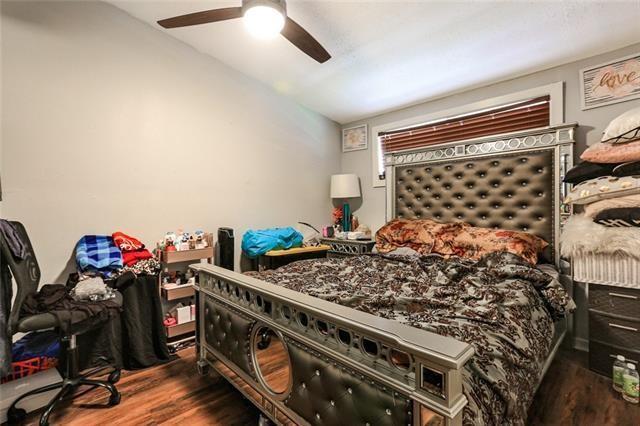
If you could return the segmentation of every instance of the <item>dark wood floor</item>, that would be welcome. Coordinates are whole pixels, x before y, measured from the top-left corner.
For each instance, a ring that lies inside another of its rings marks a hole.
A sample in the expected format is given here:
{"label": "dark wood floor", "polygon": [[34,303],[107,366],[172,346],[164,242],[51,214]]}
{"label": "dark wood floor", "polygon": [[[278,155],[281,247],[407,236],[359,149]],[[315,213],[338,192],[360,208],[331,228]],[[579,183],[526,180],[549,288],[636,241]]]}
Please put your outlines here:
{"label": "dark wood floor", "polygon": [[[257,424],[258,411],[249,403],[226,381],[202,378],[195,372],[195,355],[193,349],[187,349],[179,353],[180,358],[166,365],[137,372],[125,372],[118,386],[123,398],[119,406],[110,408],[86,408],[96,404],[104,404],[107,400],[106,393],[99,390],[89,392],[56,412],[51,419],[51,424],[78,425],[156,425],[167,424],[212,425],[242,425]],[[611,388],[610,380],[586,369],[584,354],[572,351],[560,353],[551,366],[530,410],[529,425],[574,425],[587,426],[595,425],[640,426],[640,406],[625,403]],[[30,415],[28,424],[37,424],[38,415]]]}

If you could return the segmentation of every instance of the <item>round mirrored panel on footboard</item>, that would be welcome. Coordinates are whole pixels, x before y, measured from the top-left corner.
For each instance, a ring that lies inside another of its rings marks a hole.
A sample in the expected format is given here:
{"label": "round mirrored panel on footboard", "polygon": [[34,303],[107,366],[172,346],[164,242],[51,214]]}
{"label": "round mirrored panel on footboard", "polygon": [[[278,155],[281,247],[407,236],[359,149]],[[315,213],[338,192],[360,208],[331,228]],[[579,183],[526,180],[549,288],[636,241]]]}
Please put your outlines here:
{"label": "round mirrored panel on footboard", "polygon": [[292,382],[292,375],[290,359],[286,345],[281,334],[264,325],[257,325],[252,332],[252,345],[251,350],[257,376],[259,380],[269,393],[278,398],[285,398],[291,390]]}

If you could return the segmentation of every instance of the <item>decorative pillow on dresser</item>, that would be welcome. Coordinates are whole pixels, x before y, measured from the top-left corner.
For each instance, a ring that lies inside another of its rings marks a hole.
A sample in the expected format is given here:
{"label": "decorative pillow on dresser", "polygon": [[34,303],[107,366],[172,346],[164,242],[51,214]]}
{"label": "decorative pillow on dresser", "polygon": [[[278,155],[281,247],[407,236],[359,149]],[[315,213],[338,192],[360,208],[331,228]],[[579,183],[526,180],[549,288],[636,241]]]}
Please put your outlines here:
{"label": "decorative pillow on dresser", "polygon": [[611,121],[605,130],[601,141],[588,147],[582,154],[580,158],[585,161],[596,163],[623,163],[627,162],[640,161],[640,107],[628,111]]}
{"label": "decorative pillow on dresser", "polygon": [[582,160],[597,163],[620,163],[640,161],[640,140],[636,140],[631,142],[622,144],[618,144],[598,142],[590,146],[584,151],[580,157]]}
{"label": "decorative pillow on dresser", "polygon": [[606,176],[588,180],[573,187],[563,202],[569,204],[587,204],[606,199],[619,197],[636,194],[640,193],[640,176],[631,176],[619,178],[612,176]]}
{"label": "decorative pillow on dresser", "polygon": [[633,208],[616,208],[604,210],[598,213],[594,218],[594,222],[607,226],[624,227],[640,227],[640,207]]}
{"label": "decorative pillow on dresser", "polygon": [[612,176],[621,177],[629,176],[640,175],[640,161],[633,162],[629,162],[617,165],[613,169],[611,173]]}
{"label": "decorative pillow on dresser", "polygon": [[640,139],[640,106],[624,113],[612,120],[603,133],[602,142],[616,144],[629,142]]}
{"label": "decorative pillow on dresser", "polygon": [[569,170],[564,178],[563,182],[575,185],[588,180],[600,177],[613,175],[613,172],[618,164],[600,164],[583,161],[578,164]]}
{"label": "decorative pillow on dresser", "polygon": [[607,199],[588,204],[584,206],[584,213],[586,217],[594,218],[601,212],[612,209],[625,208],[638,208],[640,205],[640,194],[635,194],[621,197]]}

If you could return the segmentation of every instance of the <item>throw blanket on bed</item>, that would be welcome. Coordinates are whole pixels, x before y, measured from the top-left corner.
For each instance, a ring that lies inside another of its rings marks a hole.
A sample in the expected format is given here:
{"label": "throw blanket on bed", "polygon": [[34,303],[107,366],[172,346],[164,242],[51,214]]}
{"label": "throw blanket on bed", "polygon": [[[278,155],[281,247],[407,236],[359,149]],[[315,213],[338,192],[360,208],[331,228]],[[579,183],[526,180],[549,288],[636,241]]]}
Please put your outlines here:
{"label": "throw blanket on bed", "polygon": [[464,423],[471,425],[524,424],[544,362],[550,350],[554,329],[553,320],[573,310],[576,306],[559,283],[550,276],[511,253],[493,253],[474,261],[455,258],[446,260],[438,256],[388,256],[378,255],[298,261],[275,270],[248,273],[257,278],[320,298],[466,342],[474,346],[475,354],[463,371],[463,390],[469,401],[464,410]]}
{"label": "throw blanket on bed", "polygon": [[111,236],[92,235],[84,235],[78,242],[76,246],[76,260],[79,271],[95,271],[108,273],[123,266],[123,261],[121,252],[115,244]]}

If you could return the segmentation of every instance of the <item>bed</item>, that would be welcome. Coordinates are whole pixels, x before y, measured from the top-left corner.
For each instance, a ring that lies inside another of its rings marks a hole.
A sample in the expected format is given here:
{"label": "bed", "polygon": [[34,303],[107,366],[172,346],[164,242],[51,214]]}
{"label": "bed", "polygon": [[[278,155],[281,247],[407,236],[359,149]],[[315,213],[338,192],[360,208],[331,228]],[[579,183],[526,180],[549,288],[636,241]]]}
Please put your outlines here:
{"label": "bed", "polygon": [[541,269],[559,265],[558,235],[563,217],[570,212],[560,202],[564,190],[560,176],[571,167],[574,125],[565,125],[385,155],[387,218],[432,219],[443,222],[460,221],[483,227],[526,231],[550,242],[542,257],[548,266],[535,267],[509,253],[492,253],[478,262],[457,258],[446,259],[438,256],[379,255],[303,261],[250,277],[210,265],[193,265],[199,272],[197,330],[198,367],[204,374],[212,366],[277,424],[448,425],[469,424],[524,423],[529,404],[566,331],[566,314],[573,304],[556,279]]}

